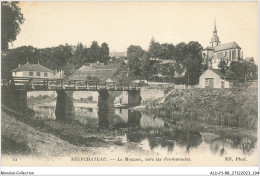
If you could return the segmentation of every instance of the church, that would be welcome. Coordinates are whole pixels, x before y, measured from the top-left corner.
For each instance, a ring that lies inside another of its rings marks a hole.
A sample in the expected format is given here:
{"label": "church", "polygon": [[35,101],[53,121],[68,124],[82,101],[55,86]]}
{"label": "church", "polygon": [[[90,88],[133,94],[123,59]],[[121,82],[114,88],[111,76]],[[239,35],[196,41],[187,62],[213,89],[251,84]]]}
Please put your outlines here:
{"label": "church", "polygon": [[221,43],[217,34],[216,22],[214,20],[214,26],[213,35],[210,42],[210,46],[206,47],[203,51],[202,55],[204,60],[204,64],[208,64],[208,68],[219,69],[218,65],[223,59],[226,63],[228,67],[232,61],[237,61],[242,60],[243,56],[243,53],[240,46],[235,42],[226,43],[224,44],[219,44]]}

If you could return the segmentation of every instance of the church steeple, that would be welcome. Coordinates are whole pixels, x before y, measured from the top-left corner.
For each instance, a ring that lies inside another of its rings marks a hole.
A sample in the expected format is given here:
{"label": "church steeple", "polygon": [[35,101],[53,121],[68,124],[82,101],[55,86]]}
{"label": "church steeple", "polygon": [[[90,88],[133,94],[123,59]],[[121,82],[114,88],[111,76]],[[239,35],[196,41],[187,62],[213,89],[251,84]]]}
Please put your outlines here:
{"label": "church steeple", "polygon": [[210,42],[212,45],[212,47],[218,46],[219,42],[220,44],[219,37],[217,35],[216,21],[214,19],[214,24],[213,37],[211,38],[211,42]]}
{"label": "church steeple", "polygon": [[216,22],[214,18],[214,29],[213,34],[216,35],[217,35]]}

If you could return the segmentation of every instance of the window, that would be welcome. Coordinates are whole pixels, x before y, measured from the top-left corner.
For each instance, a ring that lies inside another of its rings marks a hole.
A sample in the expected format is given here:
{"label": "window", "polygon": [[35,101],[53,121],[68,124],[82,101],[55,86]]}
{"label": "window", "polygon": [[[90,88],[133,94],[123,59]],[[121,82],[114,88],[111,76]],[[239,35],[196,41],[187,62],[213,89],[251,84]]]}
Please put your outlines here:
{"label": "window", "polygon": [[48,73],[45,72],[44,75],[44,77],[48,77]]}
{"label": "window", "polygon": [[37,76],[40,76],[40,72],[37,72]]}
{"label": "window", "polygon": [[33,72],[29,72],[29,76],[33,76]]}

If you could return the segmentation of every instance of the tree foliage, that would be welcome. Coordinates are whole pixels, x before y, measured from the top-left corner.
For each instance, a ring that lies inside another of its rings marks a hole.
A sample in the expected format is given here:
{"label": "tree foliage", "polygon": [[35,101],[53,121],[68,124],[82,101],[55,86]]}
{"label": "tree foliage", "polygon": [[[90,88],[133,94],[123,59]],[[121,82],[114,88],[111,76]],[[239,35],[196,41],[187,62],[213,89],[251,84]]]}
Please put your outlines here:
{"label": "tree foliage", "polygon": [[153,38],[150,43],[148,53],[150,57],[155,58],[161,58],[163,54],[164,50],[163,52],[163,47],[161,46],[159,42],[155,42],[155,41]]}
{"label": "tree foliage", "polygon": [[258,67],[254,63],[246,61],[232,61],[230,65],[230,68],[231,70],[234,74],[234,78],[239,82],[246,82],[248,80],[253,80],[257,79],[258,75],[257,76]]}
{"label": "tree foliage", "polygon": [[46,48],[39,49],[31,46],[24,46],[8,50],[5,54],[2,54],[2,77],[9,78],[11,77],[11,70],[15,68],[20,64],[23,65],[28,61],[31,63],[39,63],[44,66],[52,70],[64,70],[65,74],[69,76],[72,72],[74,70],[82,66],[83,64],[100,62],[105,63],[109,60],[109,48],[107,43],[103,43],[101,47],[98,46],[97,42],[92,42],[91,48],[88,48],[81,43],[79,43],[75,46],[70,45],[66,44],[64,45],[60,45],[56,47]]}
{"label": "tree foliage", "polygon": [[148,53],[144,53],[142,57],[141,58],[140,66],[141,76],[142,76],[146,79],[147,79],[152,76],[155,70],[155,69],[148,55],[146,54]]}
{"label": "tree foliage", "polygon": [[[175,46],[167,43],[161,44],[157,42],[152,37],[147,54],[144,55],[145,51],[139,46],[135,46],[131,45],[128,49],[127,54],[129,61],[128,63],[131,75],[136,77],[141,76],[145,77],[146,79],[154,75],[155,76],[159,74],[159,73],[164,76],[173,80],[176,73],[181,74],[185,71],[184,84],[197,84],[200,76],[204,68],[202,64],[202,46],[197,42],[192,41],[187,44],[183,42],[180,43]],[[161,63],[165,60],[168,60],[169,64]]]}
{"label": "tree foliage", "polygon": [[100,60],[99,61],[103,63],[108,63],[109,59],[109,48],[107,43],[103,43],[101,44],[100,53]]}
{"label": "tree foliage", "polygon": [[6,1],[1,1],[1,44],[1,48],[2,52],[6,52],[7,51],[9,47],[8,44],[16,40],[17,35],[20,33],[21,29],[20,30],[20,25],[23,24],[24,20],[23,13],[22,15],[21,10],[18,6],[19,2],[15,1],[10,2]]}
{"label": "tree foliage", "polygon": [[199,80],[199,78],[203,70],[202,63],[202,55],[201,53],[203,48],[202,47],[198,42],[194,42],[192,41],[188,43],[187,48],[186,56],[184,58],[184,62],[183,60],[186,69],[186,73],[185,76],[187,79],[187,83],[190,84],[197,84]]}
{"label": "tree foliage", "polygon": [[221,71],[221,73],[225,75],[226,73],[226,69],[227,71],[228,67],[226,62],[223,58],[218,65],[218,66]]}
{"label": "tree foliage", "polygon": [[141,59],[145,52],[140,46],[136,46],[133,45],[129,46],[127,50],[127,54],[129,69],[129,75],[134,76],[141,76],[141,72],[140,63]]}
{"label": "tree foliage", "polygon": [[162,75],[167,77],[170,78],[171,82],[172,81],[174,80],[175,72],[175,68],[174,64],[164,64],[161,68],[161,73]]}

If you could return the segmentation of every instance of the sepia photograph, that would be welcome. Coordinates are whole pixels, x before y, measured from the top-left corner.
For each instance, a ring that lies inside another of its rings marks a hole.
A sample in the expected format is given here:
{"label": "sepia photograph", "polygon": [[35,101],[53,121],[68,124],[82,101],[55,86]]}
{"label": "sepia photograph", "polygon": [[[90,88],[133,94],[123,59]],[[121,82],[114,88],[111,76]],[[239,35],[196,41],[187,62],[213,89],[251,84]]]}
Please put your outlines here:
{"label": "sepia photograph", "polygon": [[[136,2],[38,1],[1,1],[1,166],[172,166],[258,166],[258,20],[258,2],[241,1],[193,2]],[[259,175],[258,171],[249,174]]]}

